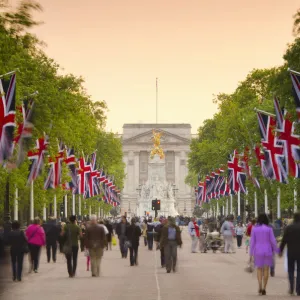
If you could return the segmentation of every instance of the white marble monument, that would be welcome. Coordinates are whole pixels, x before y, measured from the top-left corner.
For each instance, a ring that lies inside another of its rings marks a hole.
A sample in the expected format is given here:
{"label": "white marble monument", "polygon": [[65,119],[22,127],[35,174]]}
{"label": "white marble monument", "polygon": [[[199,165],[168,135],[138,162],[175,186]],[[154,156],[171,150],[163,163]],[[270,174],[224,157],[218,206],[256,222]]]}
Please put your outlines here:
{"label": "white marble monument", "polygon": [[166,175],[165,163],[165,159],[160,159],[158,155],[155,155],[154,158],[149,160],[148,167],[148,179],[146,183],[141,186],[141,193],[139,194],[137,206],[137,216],[143,216],[147,211],[153,218],[155,214],[152,210],[152,200],[160,200],[160,211],[158,211],[158,215],[161,215],[166,217],[171,216],[177,216],[178,214],[175,208],[175,202],[173,188],[172,184],[165,181]]}
{"label": "white marble monument", "polygon": [[[141,193],[145,193],[143,185],[151,181],[150,169],[151,164],[150,153],[153,146],[152,137],[153,133],[153,129],[162,133],[161,144],[165,154],[164,165],[165,170],[163,175],[158,175],[162,184],[169,184],[168,190],[170,195],[175,195],[175,209],[181,215],[191,216],[193,210],[195,199],[193,189],[185,183],[185,178],[188,173],[187,162],[191,139],[192,137],[190,124],[124,124],[123,128],[123,132],[121,136],[123,151],[123,160],[125,164],[125,170],[126,176],[123,189],[121,195],[121,214],[127,213],[130,216],[148,213],[152,213],[151,209],[143,211],[140,208],[140,203]],[[157,190],[152,190],[153,194]],[[161,189],[158,185],[157,189]]]}

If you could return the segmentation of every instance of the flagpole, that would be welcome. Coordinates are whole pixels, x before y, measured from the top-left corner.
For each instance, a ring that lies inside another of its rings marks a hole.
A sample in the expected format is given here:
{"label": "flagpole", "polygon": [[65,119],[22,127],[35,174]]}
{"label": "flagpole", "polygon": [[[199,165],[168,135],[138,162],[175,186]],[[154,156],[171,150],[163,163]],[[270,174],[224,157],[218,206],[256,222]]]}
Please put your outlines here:
{"label": "flagpole", "polygon": [[226,202],[226,216],[228,216],[229,208],[229,201],[227,197]]}
{"label": "flagpole", "polygon": [[36,91],[32,93],[26,96],[25,96],[21,99],[22,101],[28,98],[39,94],[39,93],[40,92]]}
{"label": "flagpole", "polygon": [[33,180],[31,181],[30,196],[30,220],[32,221],[34,218],[34,191]]}
{"label": "flagpole", "polygon": [[46,208],[46,203],[44,203],[43,210],[43,221],[46,221],[47,220],[47,216],[45,215],[47,215]]}
{"label": "flagpole", "polygon": [[216,216],[217,218],[219,215],[219,204],[217,200]]}
{"label": "flagpole", "polygon": [[78,198],[78,211],[80,218],[81,216],[81,196],[79,193]]}
{"label": "flagpole", "polygon": [[257,193],[255,190],[254,194],[254,198],[255,212],[255,217],[259,216],[258,215],[258,208],[257,197]]}
{"label": "flagpole", "polygon": [[18,221],[18,188],[16,188],[15,191],[14,207],[14,220],[17,221]]}
{"label": "flagpole", "polygon": [[65,218],[69,217],[68,216],[68,205],[67,207],[68,203],[67,193],[64,197],[64,202],[65,214]]}
{"label": "flagpole", "polygon": [[53,215],[56,220],[57,216],[57,202],[56,193],[54,196],[54,206],[53,204],[54,208],[53,206],[54,214]]}
{"label": "flagpole", "polygon": [[266,115],[273,117],[276,117],[275,114],[270,113],[262,110],[260,110],[256,108],[254,108],[255,113],[256,112],[259,112]]}
{"label": "flagpole", "polygon": [[277,218],[280,219],[281,217],[281,209],[280,205],[281,199],[281,194],[280,189],[278,186],[277,197]]}
{"label": "flagpole", "polygon": [[297,212],[297,191],[298,190],[294,189],[294,212]]}
{"label": "flagpole", "polygon": [[158,122],[158,78],[156,78],[156,125]]}
{"label": "flagpole", "polygon": [[231,193],[230,195],[230,214],[234,213],[233,212],[233,198]]}
{"label": "flagpole", "polygon": [[288,71],[291,73],[293,73],[297,75],[300,75],[300,73],[289,68],[288,67]]}
{"label": "flagpole", "polygon": [[0,75],[0,78],[2,78],[6,76],[9,76],[14,74],[18,71],[20,70],[18,69],[15,70],[7,73],[6,73],[2,75]]}
{"label": "flagpole", "polygon": [[72,215],[75,215],[76,214],[75,207],[75,194],[72,194]]}
{"label": "flagpole", "polygon": [[241,213],[240,209],[241,207],[240,203],[241,205],[240,200],[240,189],[238,192],[238,217],[240,217]]}
{"label": "flagpole", "polygon": [[265,213],[268,214],[268,197],[266,189],[264,191],[264,195],[265,209]]}

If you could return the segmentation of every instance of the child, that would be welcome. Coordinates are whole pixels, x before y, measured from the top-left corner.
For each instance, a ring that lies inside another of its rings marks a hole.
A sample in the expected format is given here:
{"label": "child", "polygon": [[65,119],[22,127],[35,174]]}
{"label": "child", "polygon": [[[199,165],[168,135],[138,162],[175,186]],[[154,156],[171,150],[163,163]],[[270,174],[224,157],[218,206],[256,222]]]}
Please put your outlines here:
{"label": "child", "polygon": [[89,250],[87,249],[85,249],[85,255],[87,259],[87,271],[89,271],[90,263],[90,257]]}

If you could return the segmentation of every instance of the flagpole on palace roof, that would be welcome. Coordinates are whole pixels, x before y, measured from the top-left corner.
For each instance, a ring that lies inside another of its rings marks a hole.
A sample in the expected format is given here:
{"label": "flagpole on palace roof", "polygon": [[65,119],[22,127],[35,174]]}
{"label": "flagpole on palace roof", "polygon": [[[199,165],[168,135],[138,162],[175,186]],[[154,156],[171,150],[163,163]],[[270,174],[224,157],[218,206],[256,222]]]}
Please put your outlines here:
{"label": "flagpole on palace roof", "polygon": [[14,74],[18,71],[20,70],[18,69],[15,70],[7,73],[6,73],[2,75],[0,75],[0,78],[2,78],[6,76],[8,76]]}
{"label": "flagpole on palace roof", "polygon": [[158,122],[158,78],[156,78],[156,125]]}
{"label": "flagpole on palace roof", "polygon": [[254,108],[254,111],[257,112],[267,115],[272,117],[276,117],[275,114],[270,113],[262,110],[260,110],[256,108]]}

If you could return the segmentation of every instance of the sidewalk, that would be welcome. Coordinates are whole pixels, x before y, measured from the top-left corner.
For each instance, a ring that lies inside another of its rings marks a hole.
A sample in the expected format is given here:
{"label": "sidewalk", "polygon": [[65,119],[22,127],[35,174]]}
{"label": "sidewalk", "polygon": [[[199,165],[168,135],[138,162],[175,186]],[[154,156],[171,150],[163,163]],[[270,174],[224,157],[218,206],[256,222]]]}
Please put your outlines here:
{"label": "sidewalk", "polygon": [[[85,256],[79,252],[77,276],[71,280],[68,276],[65,259],[61,254],[56,264],[52,263],[46,263],[45,251],[43,251],[39,273],[26,275],[21,283],[8,283],[5,293],[1,295],[4,300],[32,300],[39,299],[48,300],[52,299],[75,300],[79,299],[124,300],[177,300],[181,299],[196,300],[202,299],[209,300],[246,300],[257,299],[257,282],[255,273],[249,274],[244,271],[248,257],[243,249],[237,249],[236,254],[208,253],[204,254],[198,253],[190,254],[190,239],[184,231],[183,236],[184,244],[183,248],[178,250],[178,272],[169,274],[160,267],[159,259],[160,251],[148,251],[141,242],[138,267],[129,267],[129,259],[125,260],[121,258],[118,248],[114,247],[112,251],[106,251],[102,263],[101,278],[92,278],[90,272],[86,272]],[[283,260],[277,259],[276,272],[276,277],[270,279],[266,296],[273,299],[291,299],[288,295],[287,275],[284,271]]]}

